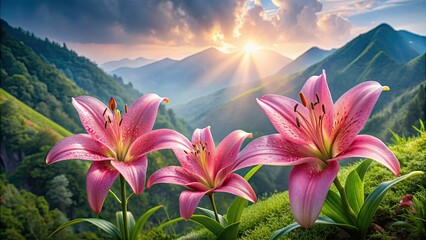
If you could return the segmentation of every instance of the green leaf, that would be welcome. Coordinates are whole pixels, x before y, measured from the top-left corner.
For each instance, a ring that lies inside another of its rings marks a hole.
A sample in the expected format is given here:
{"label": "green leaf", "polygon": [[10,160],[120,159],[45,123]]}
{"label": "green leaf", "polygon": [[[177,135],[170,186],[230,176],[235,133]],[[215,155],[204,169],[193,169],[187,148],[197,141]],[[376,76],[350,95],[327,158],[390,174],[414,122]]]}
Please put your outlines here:
{"label": "green leaf", "polygon": [[364,203],[364,184],[358,174],[357,169],[356,169],[352,171],[351,171],[348,176],[345,183],[345,190],[346,196],[351,207],[354,210],[355,214],[358,214],[361,208]]}
{"label": "green leaf", "polygon": [[254,167],[244,176],[245,180],[249,181],[254,174],[264,165],[260,164]]}
{"label": "green leaf", "polygon": [[156,228],[157,229],[161,229],[167,226],[183,220],[185,220],[181,217],[177,217],[179,218],[172,219],[164,223],[163,223]]}
{"label": "green leaf", "polygon": [[393,180],[382,183],[371,192],[367,198],[358,215],[357,222],[356,224],[359,230],[360,237],[364,239],[371,221],[379,205],[387,191],[394,185],[399,182],[408,178],[424,174],[424,172],[420,171],[414,171],[410,173],[399,177]]}
{"label": "green leaf", "polygon": [[115,225],[105,220],[96,218],[79,218],[70,221],[61,225],[54,231],[48,236],[48,238],[52,237],[55,234],[65,228],[75,224],[86,222],[90,223],[94,225],[102,230],[106,232],[114,238],[122,239],[121,238],[119,231]]}
{"label": "green leaf", "polygon": [[[124,228],[123,213],[122,211],[118,211],[117,213],[116,211],[116,217],[117,225],[119,229],[121,235],[124,240]],[[134,225],[135,225],[135,221],[133,216],[132,213],[128,211],[127,213],[129,228],[129,233],[131,233]]]}
{"label": "green leaf", "polygon": [[359,165],[358,166],[356,169],[357,172],[359,177],[361,180],[362,182],[367,171],[371,165],[372,161],[371,159],[367,159],[365,160]]}
{"label": "green leaf", "polygon": [[314,222],[317,224],[333,225],[338,227],[343,228],[351,232],[357,232],[358,229],[354,226],[350,224],[338,223],[332,220],[332,219],[325,216],[321,216]]}
{"label": "green leaf", "polygon": [[[198,209],[204,213],[204,214],[213,219],[215,219],[215,214],[213,210],[212,212],[212,210],[200,207],[197,207],[197,209]],[[222,215],[218,214],[219,219],[220,223],[222,226],[226,226],[227,225],[227,221],[226,220]]]}
{"label": "green leaf", "polygon": [[201,225],[208,229],[210,231],[217,237],[224,228],[215,220],[209,217],[202,215],[192,215],[192,216],[189,220],[196,223]]}
{"label": "green leaf", "polygon": [[354,225],[355,223],[346,213],[346,212],[343,208],[343,206],[339,195],[330,189],[325,200],[322,210],[323,213],[335,221],[335,222],[340,223]]}
{"label": "green leaf", "polygon": [[[358,230],[355,226],[348,224],[337,223],[335,222],[330,218],[324,216],[320,216],[315,222],[317,224],[333,225],[342,228],[351,232],[355,232]],[[274,232],[270,239],[272,240],[277,239],[282,236],[299,227],[301,226],[296,222],[294,223]]]}
{"label": "green leaf", "polygon": [[145,212],[137,221],[134,225],[133,229],[130,234],[130,239],[132,240],[136,240],[138,236],[141,232],[143,228],[144,225],[151,215],[157,211],[159,209],[163,207],[164,206],[160,205],[152,208]]}
{"label": "green leaf", "polygon": [[237,236],[240,222],[238,222],[230,225],[223,229],[220,233],[216,238],[218,240],[227,239],[225,240],[230,240],[237,239]]}
{"label": "green leaf", "polygon": [[278,239],[280,237],[297,228],[301,226],[296,222],[292,224],[285,227],[274,232],[270,238],[272,240]]}
{"label": "green leaf", "polygon": [[[236,198],[231,204],[227,211],[226,218],[228,222],[228,224],[232,224],[240,221],[241,216],[243,209],[247,206],[248,202],[249,201],[245,199],[240,197],[236,197]],[[261,165],[256,165],[258,166],[253,167],[244,177],[247,181],[263,166]]]}

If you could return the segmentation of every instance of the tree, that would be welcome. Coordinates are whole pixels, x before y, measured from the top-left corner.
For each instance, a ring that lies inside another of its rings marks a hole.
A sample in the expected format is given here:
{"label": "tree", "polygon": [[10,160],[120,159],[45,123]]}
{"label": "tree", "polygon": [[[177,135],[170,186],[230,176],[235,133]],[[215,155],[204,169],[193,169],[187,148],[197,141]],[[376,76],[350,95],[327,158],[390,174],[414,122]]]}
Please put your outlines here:
{"label": "tree", "polygon": [[72,193],[68,188],[69,182],[66,176],[62,174],[55,177],[51,180],[48,183],[48,190],[46,194],[46,197],[49,202],[53,208],[57,208],[63,211],[73,203],[72,198],[73,194]]}

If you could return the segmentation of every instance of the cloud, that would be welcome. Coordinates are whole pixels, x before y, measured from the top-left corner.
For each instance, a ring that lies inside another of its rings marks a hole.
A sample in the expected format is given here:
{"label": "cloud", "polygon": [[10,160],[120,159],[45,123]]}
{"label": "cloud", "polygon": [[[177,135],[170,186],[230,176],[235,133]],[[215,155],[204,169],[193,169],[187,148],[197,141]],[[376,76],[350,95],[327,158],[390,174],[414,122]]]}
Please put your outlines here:
{"label": "cloud", "polygon": [[[351,27],[350,23],[343,17],[334,13],[322,13],[322,3],[316,0],[272,0],[272,4],[259,0],[230,0],[208,1],[164,0],[102,0],[84,0],[62,1],[53,0],[33,1],[17,0],[13,1],[2,1],[1,15],[12,24],[33,31],[37,35],[44,36],[60,41],[88,44],[118,44],[135,45],[140,43],[174,46],[201,46],[210,45],[223,46],[227,45],[240,46],[253,39],[259,44],[268,45],[279,43],[311,43],[317,45],[329,38],[323,36],[330,36],[347,40]],[[365,0],[356,2],[360,5],[368,6],[380,1]]]}
{"label": "cloud", "polygon": [[15,1],[2,1],[1,15],[7,20],[17,25],[30,29],[40,35],[53,37],[58,40],[85,43],[115,43],[130,44],[140,42],[177,44],[188,43],[202,43],[209,39],[213,28],[219,29],[226,35],[232,35],[237,10],[243,7],[243,0],[199,1],[171,0],[148,0],[144,1],[136,0],[106,0],[102,1],[88,0],[58,1],[54,0],[40,1],[27,1],[17,0]]}
{"label": "cloud", "polygon": [[276,43],[310,43],[317,45],[331,41],[334,45],[338,41],[346,41],[350,36],[351,25],[349,21],[342,16],[332,13],[326,14],[322,13],[322,4],[316,0],[272,0],[273,4],[279,9],[273,11],[275,14],[268,14],[261,4],[258,3],[253,7],[247,10],[243,15],[241,24],[237,26],[240,38],[245,39],[249,39],[254,36],[258,39],[260,38],[263,42]]}

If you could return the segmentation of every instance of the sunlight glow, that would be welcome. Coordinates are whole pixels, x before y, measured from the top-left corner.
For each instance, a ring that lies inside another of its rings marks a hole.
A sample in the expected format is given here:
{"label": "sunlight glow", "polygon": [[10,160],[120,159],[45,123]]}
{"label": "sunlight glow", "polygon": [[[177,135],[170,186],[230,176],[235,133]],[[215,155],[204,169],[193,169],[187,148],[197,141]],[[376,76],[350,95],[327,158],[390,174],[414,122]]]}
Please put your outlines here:
{"label": "sunlight glow", "polygon": [[244,52],[248,53],[252,53],[260,49],[260,47],[252,43],[247,43],[244,47]]}

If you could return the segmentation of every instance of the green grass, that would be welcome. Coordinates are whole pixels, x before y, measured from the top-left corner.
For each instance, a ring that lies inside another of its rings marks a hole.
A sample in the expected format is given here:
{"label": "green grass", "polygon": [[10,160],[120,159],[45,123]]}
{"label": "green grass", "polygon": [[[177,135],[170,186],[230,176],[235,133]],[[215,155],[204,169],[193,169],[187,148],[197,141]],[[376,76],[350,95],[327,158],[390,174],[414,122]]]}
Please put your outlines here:
{"label": "green grass", "polygon": [[[3,105],[6,101],[11,101],[18,106],[19,114],[25,119],[26,123],[32,126],[37,129],[46,128],[50,129],[56,132],[63,137],[70,136],[73,134],[56,123],[39,113],[35,110],[28,106],[11,95],[6,91],[0,87],[0,105]],[[7,117],[6,115],[1,117]]]}
{"label": "green grass", "polygon": [[[295,222],[290,209],[290,204],[287,191],[275,194],[268,198],[262,199],[258,203],[251,205],[245,209],[242,215],[242,221],[239,233],[239,239],[250,240],[269,239],[273,232]],[[402,210],[399,206],[399,201],[405,194],[409,193],[414,194],[421,190],[420,186],[426,187],[426,178],[424,175],[415,177],[397,184],[385,196],[372,222],[384,229],[384,232],[380,232],[370,229],[368,239],[390,239],[394,238],[403,239],[416,239],[411,237],[408,229],[401,227],[390,226],[392,223],[398,220],[405,220],[402,216]],[[401,176],[415,170],[426,171],[426,133],[423,131],[420,136],[408,139],[400,138],[396,144],[389,147],[401,162]],[[335,227],[322,225],[316,225],[311,229],[296,229],[289,234],[283,237],[283,239],[346,239],[350,237],[343,231]],[[366,175],[365,184],[365,193],[366,197],[381,182],[396,178],[388,169],[381,165],[374,162]],[[181,239],[213,239],[213,236],[205,230],[198,230],[181,237]],[[339,177],[342,183],[350,171],[357,167],[358,163],[340,168]]]}

